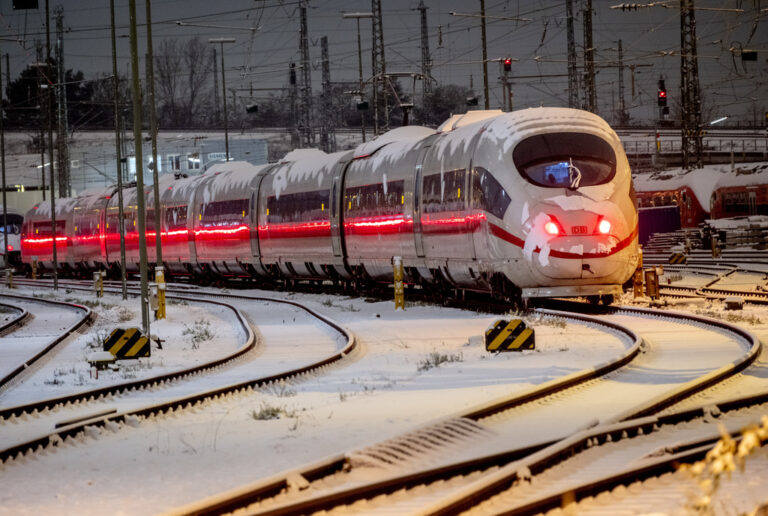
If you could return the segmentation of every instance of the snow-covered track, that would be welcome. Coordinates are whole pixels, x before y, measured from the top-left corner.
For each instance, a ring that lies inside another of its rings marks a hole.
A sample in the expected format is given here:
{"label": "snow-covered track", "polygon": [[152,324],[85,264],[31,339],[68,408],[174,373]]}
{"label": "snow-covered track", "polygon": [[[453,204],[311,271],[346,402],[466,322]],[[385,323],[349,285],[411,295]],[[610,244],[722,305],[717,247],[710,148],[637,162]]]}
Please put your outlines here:
{"label": "snow-covered track", "polygon": [[[382,514],[399,514],[413,511],[447,496],[448,486],[468,484],[503,464],[514,464],[522,460],[538,460],[544,453],[550,460],[572,453],[571,449],[558,447],[574,438],[566,436],[550,440],[525,443],[520,434],[505,429],[504,418],[519,420],[526,418],[525,407],[549,409],[551,419],[547,425],[533,425],[538,430],[558,424],[558,402],[571,403],[594,387],[594,382],[605,376],[620,377],[636,353],[630,351],[607,368],[599,367],[586,379],[559,379],[560,385],[543,385],[526,393],[480,407],[397,439],[281,474],[179,509],[180,514],[210,514],[245,507],[250,514],[287,514],[308,513],[354,504],[350,509],[372,513],[380,498],[397,493],[387,504],[392,503]],[[613,437],[614,428],[630,428],[631,424],[620,421],[653,413],[693,394],[747,366],[760,350],[759,342],[750,334],[729,324],[697,316],[663,313],[663,317],[705,326],[716,332],[724,332],[739,342],[743,352],[736,360],[669,389],[660,396],[652,396],[604,419],[598,430]],[[381,471],[371,467],[370,462],[407,462],[420,453],[410,446],[426,435],[434,448],[452,448],[452,458],[426,467],[421,464]],[[507,448],[497,448],[491,453],[471,439],[492,440],[493,434],[501,435]],[[658,311],[642,309],[623,309],[615,312],[645,317],[661,315]],[[438,486],[434,495],[421,493],[422,488],[429,492],[433,483]],[[510,485],[510,479],[503,479],[496,487],[502,489]],[[609,323],[615,328],[622,325],[602,319],[599,324]],[[367,459],[369,464],[363,463],[356,476],[356,464]],[[558,311],[546,311],[561,317],[571,316]],[[435,514],[453,514],[455,507]],[[562,424],[567,427],[566,415],[561,415]],[[517,447],[509,448],[509,442],[518,442]],[[486,454],[472,454],[476,451],[484,449]],[[585,384],[574,389],[573,382]],[[625,381],[630,381],[632,373],[628,373]],[[597,424],[587,422],[582,428]],[[509,416],[499,417],[511,410]],[[634,333],[625,327],[624,332]]]}
{"label": "snow-covered track", "polygon": [[[355,349],[356,341],[353,335],[344,328],[326,317],[296,302],[265,298],[257,299],[299,307],[343,335],[346,341],[344,348],[305,365],[284,370],[278,373],[258,376],[212,389],[201,390],[179,397],[121,411],[105,409],[105,403],[97,410],[75,416],[55,415],[59,421],[52,432],[7,447],[0,451],[0,460],[6,460],[44,449],[51,444],[56,445],[70,438],[75,438],[87,431],[91,433],[103,427],[114,429],[125,423],[134,424],[142,419],[193,407],[201,403],[292,379],[301,375],[315,372],[330,364],[339,361]],[[0,409],[0,417],[7,419],[6,424],[57,412],[60,408],[87,401],[102,400],[106,403],[116,394],[144,389],[156,389],[182,378],[195,376],[204,371],[223,365],[250,350],[256,343],[255,334],[238,308],[221,301],[194,299],[182,296],[167,296],[171,299],[210,303],[228,307],[233,310],[246,335],[246,343],[233,354],[203,365],[167,374],[80,393],[70,397],[60,397],[22,406]],[[61,417],[68,417],[67,421],[61,421]]]}
{"label": "snow-covered track", "polygon": [[[484,478],[468,483],[448,497],[421,507],[421,514],[483,514],[530,515],[541,513],[639,481],[676,471],[680,464],[701,460],[720,437],[717,424],[723,424],[734,437],[738,437],[738,429],[755,422],[765,413],[768,392],[758,396],[746,397],[715,407],[702,408],[655,417],[646,417],[609,425],[603,425],[580,432],[518,461],[507,464],[491,472]],[[582,508],[573,505],[570,513],[582,514]],[[611,510],[603,506],[601,514],[611,514]],[[681,505],[685,502],[683,493],[679,493]]]}
{"label": "snow-covered track", "polygon": [[48,356],[62,343],[67,340],[70,335],[88,325],[92,321],[93,315],[92,311],[87,307],[72,303],[37,298],[7,293],[3,293],[1,297],[7,299],[14,299],[18,303],[25,304],[29,306],[44,306],[46,311],[54,310],[74,315],[72,323],[60,331],[54,330],[53,336],[47,322],[30,315],[30,310],[17,307],[23,311],[19,317],[0,328],[0,336],[11,329],[25,325],[25,332],[31,335],[38,335],[35,340],[40,341],[37,346],[31,346],[32,350],[28,352],[20,351],[24,358],[14,364],[13,360],[20,357],[6,357],[2,362],[9,364],[9,368],[0,369],[0,392],[10,387],[12,383],[20,381],[24,373]]}
{"label": "snow-covered track", "polygon": [[30,318],[31,314],[27,311],[17,306],[0,303],[0,305],[11,313],[17,312],[17,315],[1,325],[0,326],[0,337],[4,336],[20,327]]}

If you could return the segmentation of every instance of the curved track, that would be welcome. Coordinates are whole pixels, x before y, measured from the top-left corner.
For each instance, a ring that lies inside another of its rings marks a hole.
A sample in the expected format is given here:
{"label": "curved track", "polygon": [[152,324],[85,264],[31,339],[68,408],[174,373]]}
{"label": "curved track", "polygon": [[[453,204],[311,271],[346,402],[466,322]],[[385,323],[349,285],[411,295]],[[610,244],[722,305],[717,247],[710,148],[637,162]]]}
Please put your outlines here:
{"label": "curved track", "polygon": [[68,337],[91,322],[93,315],[89,308],[76,304],[3,293],[0,297],[14,300],[15,307],[22,311],[22,316],[1,328],[0,333],[16,327],[20,327],[11,334],[0,338],[0,395],[10,387],[11,383],[20,381],[23,375],[27,374],[53,353],[59,345],[66,341]]}
{"label": "curved track", "polygon": [[[7,459],[67,437],[81,434],[86,427],[107,425],[192,406],[200,402],[282,381],[317,369],[340,360],[355,348],[356,342],[352,335],[333,321],[295,302],[253,297],[248,301],[257,305],[268,302],[287,307],[286,317],[296,318],[297,309],[336,333],[345,341],[341,347],[332,339],[325,351],[312,356],[305,355],[291,361],[278,352],[265,367],[255,367],[252,360],[233,365],[232,361],[252,349],[255,344],[255,336],[240,310],[222,301],[207,300],[203,302],[227,306],[234,311],[245,336],[243,345],[235,353],[212,362],[191,368],[137,381],[128,382],[103,388],[0,410],[1,433],[21,417],[25,419],[23,432],[13,432],[21,437],[16,439],[15,443],[0,450],[0,459]],[[29,440],[30,428],[39,432],[35,438]],[[258,360],[269,358],[269,352],[263,350]],[[282,342],[290,341],[290,331],[282,336]],[[264,311],[260,306],[255,306],[254,312]],[[178,296],[168,296],[175,299],[185,299]],[[201,302],[199,298],[187,300]],[[201,377],[202,372],[211,373]],[[293,345],[304,344],[303,340]]]}
{"label": "curved track", "polygon": [[[400,514],[447,496],[450,486],[441,481],[460,475],[459,485],[466,484],[486,469],[542,453],[578,429],[624,419],[659,410],[732,374],[752,361],[761,348],[754,337],[725,323],[681,314],[670,314],[638,309],[626,309],[601,318],[597,324],[608,324],[629,334],[634,333],[625,327],[633,325],[648,329],[648,317],[654,317],[653,326],[658,334],[660,326],[668,326],[664,342],[654,335],[639,357],[630,352],[598,372],[594,371],[576,383],[541,386],[520,399],[497,402],[391,440],[321,464],[316,464],[182,508],[181,513],[212,513],[249,505],[247,511],[262,514],[287,514],[330,509],[354,502],[353,508],[367,512],[380,504],[385,513]],[[688,364],[691,346],[675,341],[681,325],[691,332],[691,325],[710,337],[712,347],[723,347],[709,363]],[[434,483],[440,486],[425,499],[410,490],[416,486]],[[406,488],[407,495],[402,492],[395,499],[381,498],[372,506],[361,501],[400,490]],[[306,489],[295,489],[297,478],[305,480]],[[572,314],[549,312],[566,318]]]}

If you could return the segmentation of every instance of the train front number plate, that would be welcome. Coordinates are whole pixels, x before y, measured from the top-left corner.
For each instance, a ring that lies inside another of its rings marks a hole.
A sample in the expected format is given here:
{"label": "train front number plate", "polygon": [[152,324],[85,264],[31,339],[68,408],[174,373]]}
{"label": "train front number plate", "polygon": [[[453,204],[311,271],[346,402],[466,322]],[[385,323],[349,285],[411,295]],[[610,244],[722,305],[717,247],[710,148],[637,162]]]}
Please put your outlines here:
{"label": "train front number plate", "polygon": [[587,226],[581,225],[577,225],[579,226],[571,226],[572,234],[579,235],[587,234]]}

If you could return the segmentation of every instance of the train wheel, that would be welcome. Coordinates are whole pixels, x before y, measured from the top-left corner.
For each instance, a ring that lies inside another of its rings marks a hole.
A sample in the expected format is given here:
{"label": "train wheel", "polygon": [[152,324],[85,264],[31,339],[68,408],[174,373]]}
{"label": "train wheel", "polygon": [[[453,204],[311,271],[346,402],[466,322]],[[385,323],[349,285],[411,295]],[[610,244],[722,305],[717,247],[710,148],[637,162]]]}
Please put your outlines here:
{"label": "train wheel", "polygon": [[611,305],[614,301],[614,295],[612,294],[608,294],[600,296],[600,300],[603,305],[607,306]]}

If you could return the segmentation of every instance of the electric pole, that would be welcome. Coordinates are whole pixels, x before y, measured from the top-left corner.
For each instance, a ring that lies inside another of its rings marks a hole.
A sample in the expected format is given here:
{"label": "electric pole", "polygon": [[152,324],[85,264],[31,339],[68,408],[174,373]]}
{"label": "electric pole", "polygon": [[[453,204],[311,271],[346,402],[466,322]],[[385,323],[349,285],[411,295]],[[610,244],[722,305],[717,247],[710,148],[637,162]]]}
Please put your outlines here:
{"label": "electric pole", "polygon": [[335,115],[333,107],[333,97],[331,89],[331,84],[328,49],[328,37],[324,35],[321,39],[322,67],[322,91],[323,101],[322,106],[323,118],[321,126],[321,147],[326,153],[336,152],[335,119]]}
{"label": "electric pole", "polygon": [[585,7],[583,12],[584,18],[583,22],[584,32],[584,64],[585,72],[584,76],[585,90],[585,102],[584,109],[591,112],[596,113],[596,100],[595,69],[594,62],[595,50],[593,45],[592,28],[592,0],[585,0]]}
{"label": "electric pole", "polygon": [[214,90],[214,110],[215,122],[220,125],[221,121],[219,107],[219,95],[218,76],[218,72],[217,53],[215,47],[213,47],[213,68]]}
{"label": "electric pole", "polygon": [[696,29],[693,0],[680,0],[681,38],[681,70],[682,148],[683,168],[689,170],[702,167],[702,139],[701,106],[697,59]]}
{"label": "electric pole", "polygon": [[489,84],[488,80],[487,57],[486,29],[485,8],[485,4],[484,0],[480,0],[480,7],[481,11],[480,15],[481,19],[481,26],[482,48],[483,80],[484,82],[484,109],[489,111]]}
{"label": "electric pole", "polygon": [[566,0],[567,33],[568,57],[568,81],[569,103],[569,108],[579,108],[579,103],[578,75],[577,68],[577,60],[575,40],[574,29],[573,0]]}
{"label": "electric pole", "polygon": [[[52,81],[46,77],[46,111],[48,131],[48,149],[49,155],[51,211],[52,259],[53,257],[53,270],[54,290],[58,291],[58,275],[57,271],[58,267],[57,246],[57,230],[54,189],[55,184],[53,142],[53,126],[52,122],[53,118],[51,102],[51,91]],[[45,5],[46,27],[46,65],[45,69],[48,70],[50,76],[51,55],[49,2],[46,0]],[[64,197],[66,193],[59,189],[59,196]]]}
{"label": "electric pole", "polygon": [[372,0],[372,75],[373,97],[374,133],[376,136],[389,129],[389,113],[385,87],[386,83],[386,70],[384,46],[381,4],[381,0]]}
{"label": "electric pole", "polygon": [[309,148],[314,146],[314,133],[312,125],[312,104],[311,71],[309,58],[308,41],[308,32],[307,23],[306,2],[302,1],[300,8],[300,42],[301,64],[301,103],[299,115],[300,117],[300,125],[301,147]]}
{"label": "electric pole", "polygon": [[142,121],[142,104],[139,73],[136,13],[136,0],[129,0],[130,24],[131,69],[132,83],[133,117],[133,128],[135,147],[136,184],[140,267],[141,289],[141,304],[142,330],[149,337],[148,291],[147,284],[147,255],[146,240],[145,201],[144,180],[141,125]]}
{"label": "electric pole", "polygon": [[115,19],[114,0],[110,0],[111,30],[112,58],[113,84],[113,94],[115,134],[118,205],[118,229],[120,237],[120,259],[122,291],[122,299],[127,300],[125,233],[122,173],[120,122],[119,89],[119,80],[117,66],[115,24]]}
{"label": "electric pole", "polygon": [[53,10],[56,16],[56,57],[58,73],[57,82],[57,159],[59,175],[59,187],[62,197],[71,197],[71,183],[67,137],[68,133],[67,106],[63,44],[63,7],[60,5]]}
{"label": "electric pole", "polygon": [[[157,268],[163,267],[162,249],[161,238],[162,220],[160,205],[159,178],[159,170],[157,150],[157,128],[153,63],[152,25],[151,16],[151,0],[146,0],[147,53],[147,79],[149,98],[149,109],[152,155],[153,188],[154,192],[153,220],[155,233],[155,238],[156,258],[155,263]],[[158,270],[156,269],[155,273],[157,278]]]}

